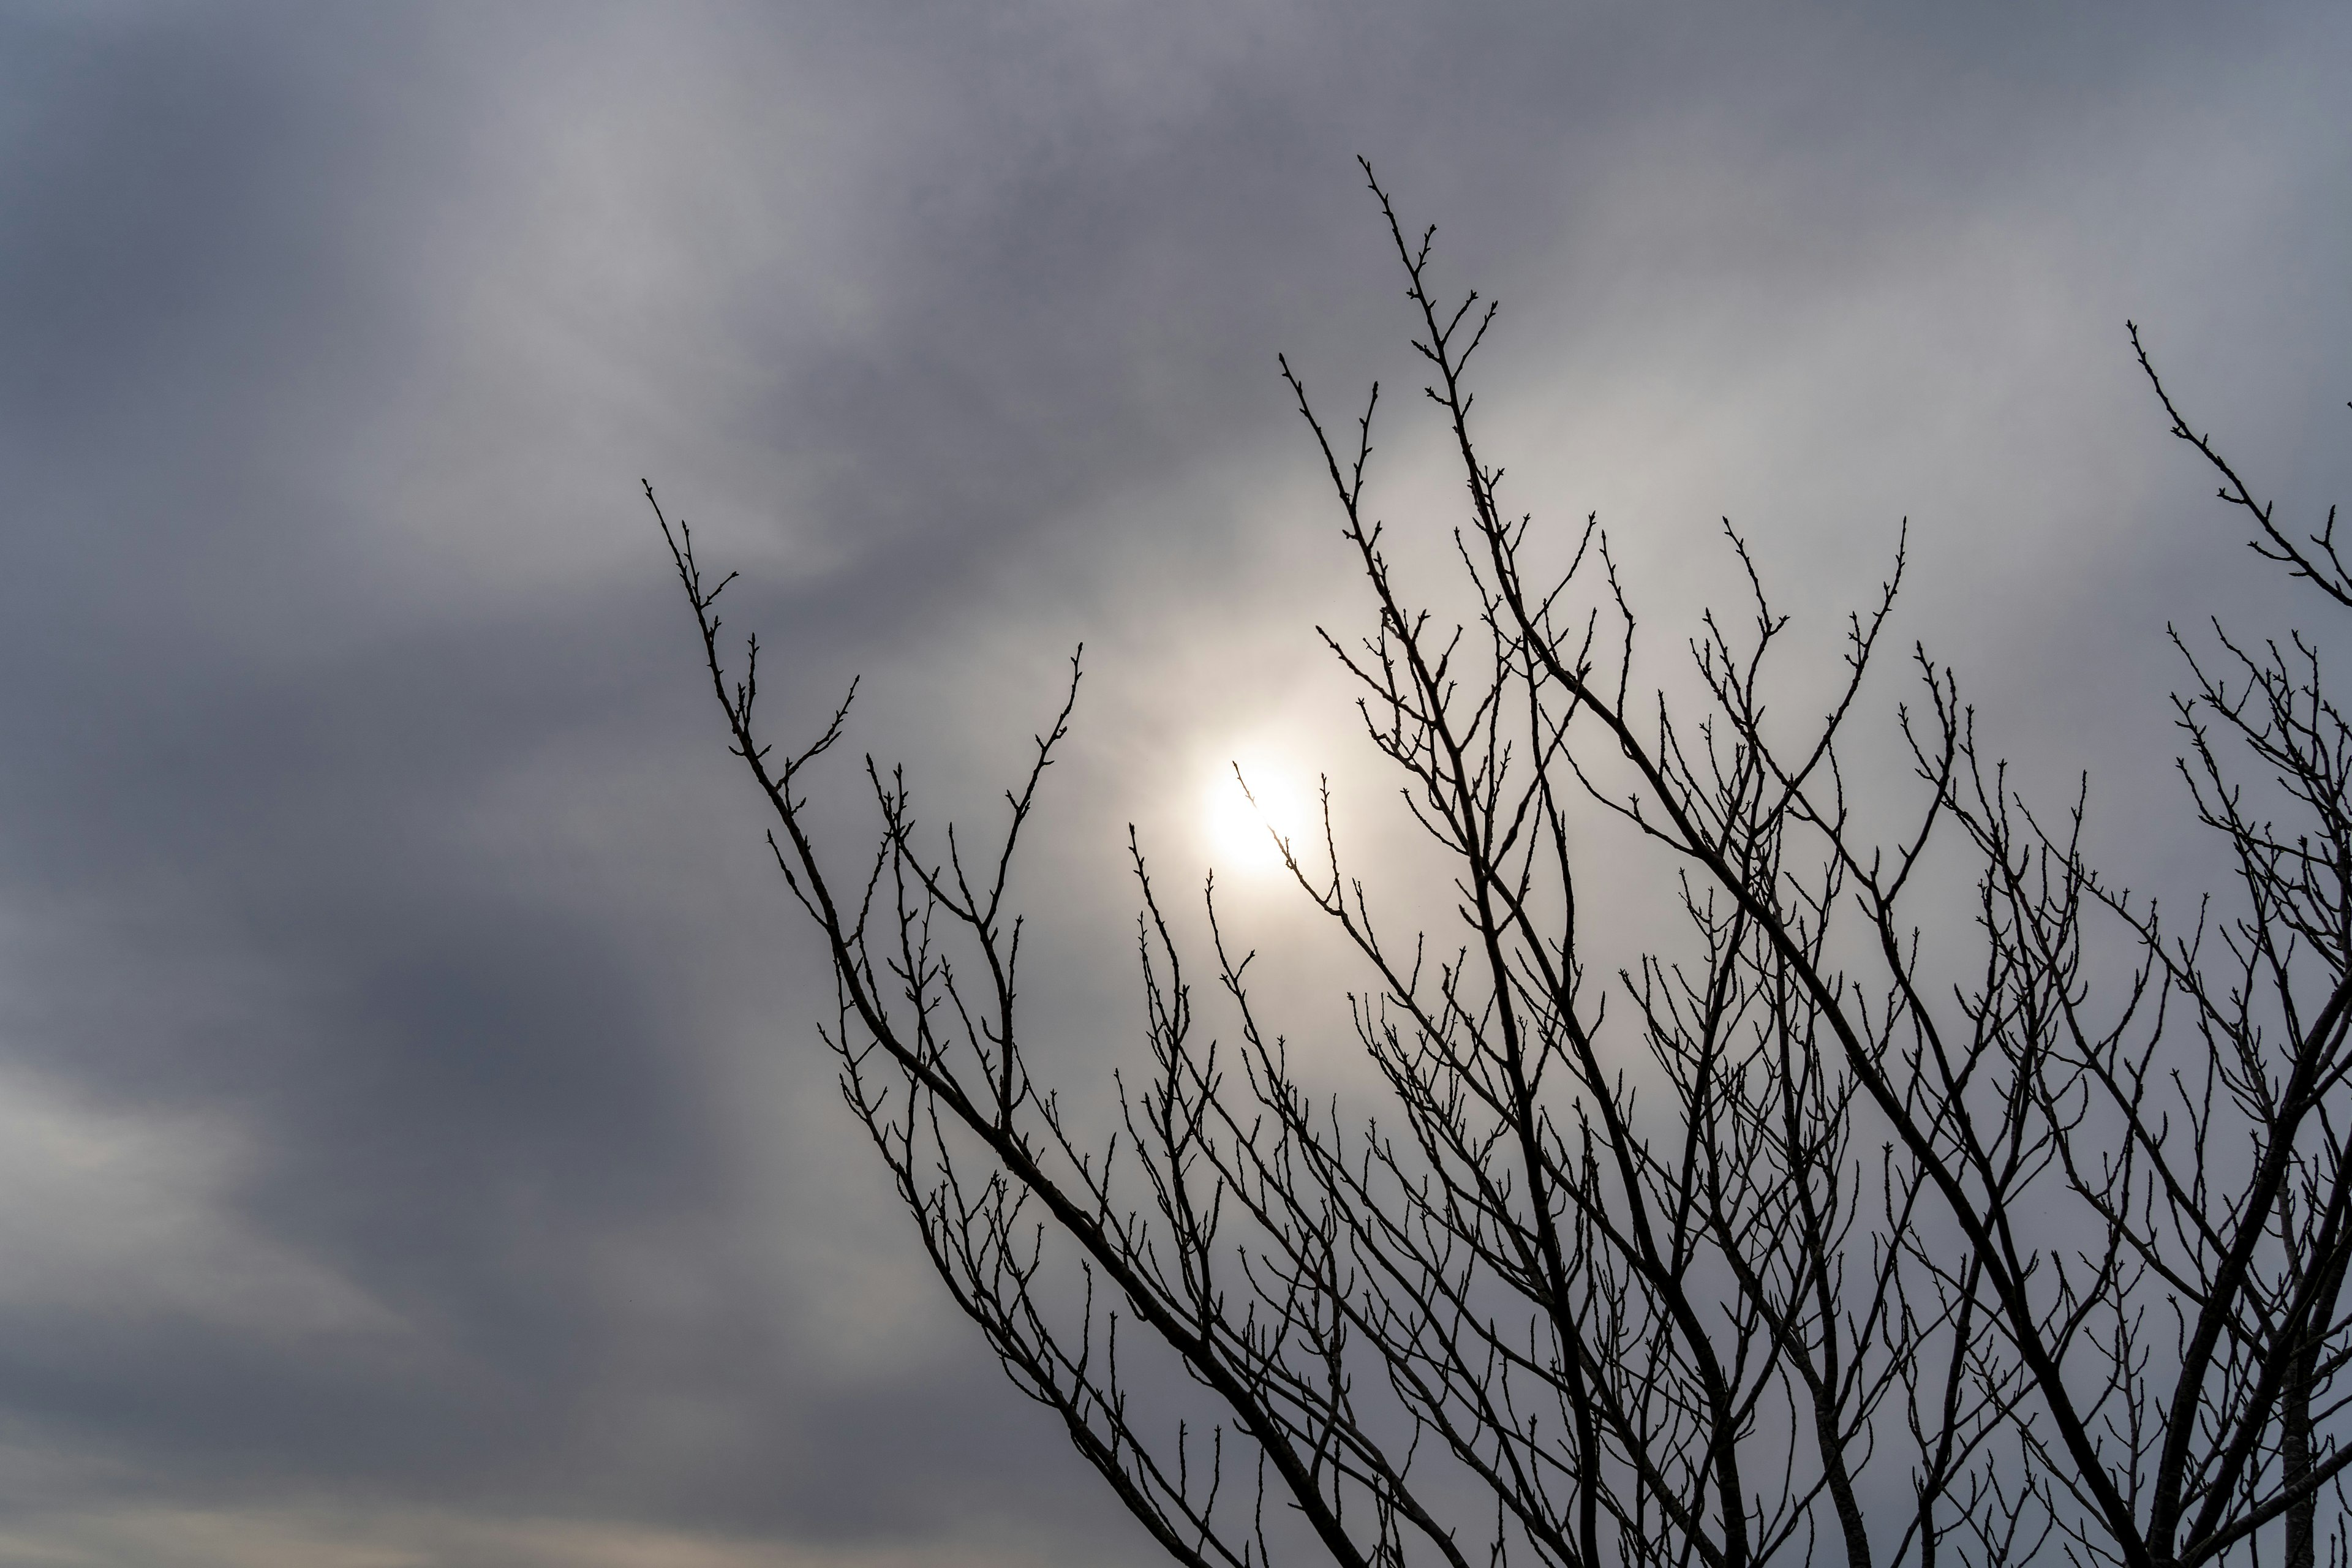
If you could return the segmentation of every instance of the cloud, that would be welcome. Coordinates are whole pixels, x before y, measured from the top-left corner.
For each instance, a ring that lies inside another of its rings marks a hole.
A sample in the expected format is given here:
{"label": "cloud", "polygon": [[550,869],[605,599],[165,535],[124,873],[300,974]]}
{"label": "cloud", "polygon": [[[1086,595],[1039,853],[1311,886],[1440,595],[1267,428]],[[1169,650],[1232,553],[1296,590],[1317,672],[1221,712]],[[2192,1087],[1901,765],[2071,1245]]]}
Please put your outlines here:
{"label": "cloud", "polygon": [[[931,1289],[905,1220],[839,1106],[813,1024],[830,991],[764,855],[635,483],[646,476],[730,566],[730,630],[761,629],[770,710],[789,731],[866,673],[856,744],[910,761],[929,816],[986,814],[1081,639],[1092,672],[1032,877],[1039,1046],[1090,1095],[1136,1038],[1119,840],[1132,820],[1172,883],[1202,868],[1202,773],[1261,736],[1339,778],[1376,860],[1397,842],[1310,629],[1358,616],[1312,457],[1272,367],[1282,347],[1336,415],[1384,375],[1383,514],[1441,541],[1455,484],[1414,410],[1394,272],[1350,158],[1370,153],[1455,279],[1506,301],[1481,411],[1528,506],[1565,521],[1597,506],[1637,559],[1664,627],[1707,582],[1717,517],[1747,523],[1800,612],[1836,608],[1874,581],[1906,512],[1924,574],[1913,613],[2048,774],[2112,776],[2123,824],[2161,822],[2164,671],[2147,654],[2167,616],[2263,601],[2216,561],[2202,478],[2174,463],[2121,349],[2128,314],[2284,497],[2341,495],[2344,19],[2322,5],[2074,15],[1948,6],[1664,16],[1639,7],[811,5],[16,9],[0,26],[0,441],[11,484],[0,658],[0,1479],[13,1520],[0,1562],[927,1563],[1144,1560],[1134,1535]],[[1235,887],[1236,908],[1291,965],[1278,1005],[1310,1036],[1341,973],[1291,910]],[[854,762],[823,786],[845,855],[856,851]]]}
{"label": "cloud", "polygon": [[236,1193],[251,1170],[250,1151],[234,1131],[198,1115],[111,1112],[81,1105],[17,1072],[0,1079],[0,1250],[11,1262],[0,1289],[0,1311],[18,1318],[56,1313],[141,1319],[191,1319],[207,1328],[263,1338],[290,1349],[312,1339],[399,1337],[404,1328],[397,1315],[328,1269],[250,1228],[235,1211]]}

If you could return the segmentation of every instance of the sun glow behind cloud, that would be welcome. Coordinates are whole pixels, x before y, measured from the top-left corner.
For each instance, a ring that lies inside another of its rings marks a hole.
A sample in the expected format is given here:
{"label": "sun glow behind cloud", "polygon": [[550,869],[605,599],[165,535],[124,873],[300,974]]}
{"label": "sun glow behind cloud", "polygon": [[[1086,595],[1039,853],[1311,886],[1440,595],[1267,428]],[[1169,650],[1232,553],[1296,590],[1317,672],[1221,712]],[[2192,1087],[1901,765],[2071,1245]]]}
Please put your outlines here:
{"label": "sun glow behind cloud", "polygon": [[1315,788],[1295,766],[1259,752],[1225,760],[1213,772],[1202,795],[1202,828],[1211,864],[1218,872],[1252,877],[1274,876],[1286,869],[1280,842],[1286,841],[1298,859],[1312,862],[1320,838],[1320,815]]}

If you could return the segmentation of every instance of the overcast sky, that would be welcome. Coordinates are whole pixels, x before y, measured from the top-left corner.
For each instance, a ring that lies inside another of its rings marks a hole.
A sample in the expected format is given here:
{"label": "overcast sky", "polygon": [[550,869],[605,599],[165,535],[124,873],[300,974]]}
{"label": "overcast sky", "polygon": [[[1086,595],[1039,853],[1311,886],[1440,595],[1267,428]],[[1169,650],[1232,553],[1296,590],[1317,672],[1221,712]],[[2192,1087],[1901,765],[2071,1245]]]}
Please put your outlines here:
{"label": "overcast sky", "polygon": [[[933,1565],[1143,1563],[1143,1542],[940,1300],[813,1034],[829,988],[772,871],[637,482],[695,521],[768,645],[775,723],[812,722],[863,671],[856,747],[907,759],[941,811],[984,812],[1082,639],[1092,672],[1027,893],[1040,914],[1038,1026],[1076,1072],[1139,1051],[1118,851],[1126,823],[1187,884],[1220,850],[1202,804],[1224,760],[1359,776],[1312,626],[1360,618],[1317,461],[1274,367],[1279,347],[1342,418],[1375,374],[1411,383],[1402,285],[1353,158],[1370,156],[1412,223],[1437,222],[1442,278],[1504,300],[1480,408],[1519,506],[1613,526],[1643,602],[1670,625],[1722,579],[1717,518],[1741,523],[1789,608],[1827,617],[1876,583],[1907,515],[1918,582],[1904,627],[1953,661],[2030,778],[2093,773],[2105,840],[2149,878],[2171,875],[2164,624],[2271,602],[2203,476],[2166,434],[2123,336],[2139,320],[2182,397],[2293,514],[2352,498],[2352,7],[2308,5],[969,5],[261,6],[0,2],[0,1564]],[[1455,493],[1419,414],[1396,396],[1381,496],[1393,527],[1444,531]],[[1264,947],[1312,940],[1243,868],[1236,910]]]}

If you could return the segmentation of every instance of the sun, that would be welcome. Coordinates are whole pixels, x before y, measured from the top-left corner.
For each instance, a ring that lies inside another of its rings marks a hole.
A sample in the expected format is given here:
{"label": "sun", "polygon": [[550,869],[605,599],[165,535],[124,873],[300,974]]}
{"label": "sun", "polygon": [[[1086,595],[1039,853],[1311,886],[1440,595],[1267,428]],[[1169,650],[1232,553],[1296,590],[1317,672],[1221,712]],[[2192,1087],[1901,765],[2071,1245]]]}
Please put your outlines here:
{"label": "sun", "polygon": [[1295,854],[1304,860],[1318,833],[1318,814],[1313,794],[1294,769],[1263,756],[1224,762],[1212,775],[1203,793],[1203,827],[1213,866],[1216,870],[1267,877],[1286,869],[1276,837],[1290,841]]}

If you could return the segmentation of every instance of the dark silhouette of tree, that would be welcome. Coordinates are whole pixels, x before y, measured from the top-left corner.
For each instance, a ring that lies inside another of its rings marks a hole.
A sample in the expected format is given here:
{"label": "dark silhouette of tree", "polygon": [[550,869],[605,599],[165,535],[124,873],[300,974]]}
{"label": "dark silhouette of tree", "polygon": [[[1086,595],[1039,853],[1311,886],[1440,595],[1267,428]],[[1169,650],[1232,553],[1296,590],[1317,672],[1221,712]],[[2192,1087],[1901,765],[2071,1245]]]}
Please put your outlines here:
{"label": "dark silhouette of tree", "polygon": [[[1433,289],[1431,233],[1410,236],[1374,182],[1465,486],[1456,616],[1415,595],[1364,499],[1377,392],[1342,445],[1281,364],[1327,468],[1373,616],[1368,636],[1324,638],[1358,686],[1363,725],[1453,871],[1442,931],[1390,930],[1325,819],[1318,843],[1278,842],[1296,885],[1360,953],[1371,980],[1348,1005],[1387,1102],[1359,1118],[1302,1079],[1253,1008],[1249,968],[1208,912],[1215,1003],[1231,1026],[1212,1039],[1141,851],[1132,844],[1150,1071],[1120,1082],[1121,1127],[1097,1142],[1029,1072],[1015,983],[1023,926],[1006,889],[1076,694],[1078,666],[992,847],[921,835],[904,775],[865,763],[880,826],[873,856],[845,868],[815,837],[803,791],[845,732],[846,701],[800,751],[776,752],[755,723],[758,645],[730,674],[708,580],[685,525],[662,520],[734,742],[774,811],[774,858],[831,955],[841,1079],[956,1302],[1170,1557],[1183,1563],[1685,1564],[2085,1562],[2130,1565],[2341,1563],[2352,1131],[2352,732],[2325,690],[2317,642],[2178,635],[2188,809],[2227,850],[2235,877],[2179,920],[2105,878],[2083,853],[2084,804],[2037,811],[1982,749],[1951,671],[1914,649],[1916,694],[1898,723],[1911,805],[1892,835],[1860,826],[1854,720],[1904,571],[1845,626],[1843,672],[1825,703],[1781,697],[1785,618],[1727,522],[1748,600],[1704,618],[1671,698],[1654,678],[1607,538],[1591,517],[1563,539],[1507,510],[1475,440],[1466,377],[1494,309]],[[1620,899],[1589,869],[1605,833],[1647,844],[1687,918],[1680,945],[1597,973]],[[2254,523],[2253,547],[2340,607],[2352,599],[2332,529],[2296,536],[2181,414],[2140,352],[2165,412]]]}

